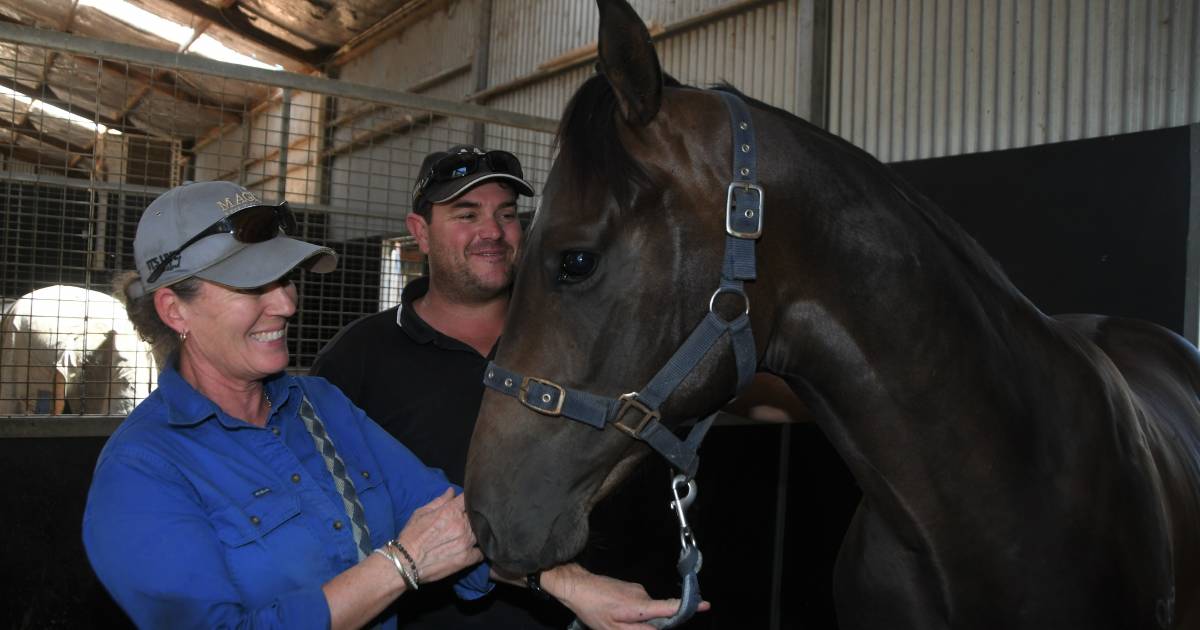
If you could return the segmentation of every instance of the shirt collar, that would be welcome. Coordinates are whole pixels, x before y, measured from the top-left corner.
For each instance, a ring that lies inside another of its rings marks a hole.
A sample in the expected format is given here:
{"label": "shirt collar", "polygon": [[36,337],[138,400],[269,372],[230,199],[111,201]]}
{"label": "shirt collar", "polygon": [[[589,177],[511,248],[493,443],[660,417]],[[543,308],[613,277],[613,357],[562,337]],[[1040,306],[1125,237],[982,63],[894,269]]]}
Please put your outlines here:
{"label": "shirt collar", "polygon": [[[178,357],[172,353],[158,379],[158,392],[167,410],[167,423],[176,426],[194,426],[214,416],[225,428],[246,428],[247,424],[222,412],[218,406],[198,391],[180,375],[177,369]],[[264,379],[264,386],[272,406],[272,414],[286,407],[291,399],[293,390],[299,390],[299,385],[293,376],[281,372]]]}
{"label": "shirt collar", "polygon": [[[398,326],[415,342],[419,344],[433,343],[441,348],[466,351],[478,355],[476,350],[459,340],[444,334],[434,328],[420,317],[413,305],[416,300],[426,295],[429,289],[429,276],[423,276],[408,283],[403,289],[401,295],[401,303],[397,310],[396,321]],[[491,359],[494,356],[498,343],[491,350],[487,358]]]}
{"label": "shirt collar", "polygon": [[415,342],[423,344],[431,342],[438,337],[439,333],[420,317],[413,306],[414,301],[426,295],[429,289],[429,279],[426,275],[406,284],[401,293],[401,303],[397,311],[396,321],[403,331]]}

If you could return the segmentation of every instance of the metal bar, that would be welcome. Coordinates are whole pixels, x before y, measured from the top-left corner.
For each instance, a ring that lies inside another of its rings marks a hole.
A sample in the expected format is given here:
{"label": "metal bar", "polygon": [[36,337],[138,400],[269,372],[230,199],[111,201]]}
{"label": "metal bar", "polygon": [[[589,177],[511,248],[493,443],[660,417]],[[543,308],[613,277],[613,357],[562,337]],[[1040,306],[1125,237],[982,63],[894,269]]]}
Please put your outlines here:
{"label": "metal bar", "polygon": [[157,196],[167,191],[167,188],[141,185],[119,182],[108,182],[97,180],[67,177],[12,171],[0,170],[0,181],[47,185],[51,185],[60,187],[121,193],[137,193],[149,196]]}
{"label": "metal bar", "polygon": [[[67,188],[133,194],[139,194],[151,197],[155,197],[167,191],[167,187],[160,187],[100,181],[49,175],[44,173],[40,174],[0,170],[0,181],[59,186]],[[333,213],[349,217],[374,217],[368,213],[355,213],[344,208],[325,204],[308,204],[300,202],[288,202],[292,210]]]}
{"label": "metal bar", "polygon": [[[479,9],[478,29],[475,52],[473,59],[473,85],[472,90],[477,93],[485,91],[489,83],[489,72],[491,41],[491,35],[493,16],[493,0],[482,0]],[[472,126],[472,141],[475,145],[483,147],[486,143],[486,126],[480,122],[474,122]]]}
{"label": "metal bar", "polygon": [[282,96],[282,90],[278,96],[272,96],[256,104],[242,115],[242,120],[234,123],[225,123],[208,131],[194,143],[190,149],[192,153],[198,153],[205,147],[223,138],[226,133],[238,128],[253,128],[253,118],[278,103]]}
{"label": "metal bar", "polygon": [[[447,69],[419,80],[407,87],[405,91],[412,93],[421,93],[432,87],[439,85],[472,70],[473,62],[467,62]],[[333,122],[333,126],[341,126],[353,123],[365,116],[370,115],[389,108],[386,104],[375,103],[368,106],[354,109],[338,116]]]}
{"label": "metal bar", "polygon": [[431,124],[437,117],[427,114],[421,115],[407,115],[400,119],[389,122],[377,128],[371,128],[362,133],[355,135],[346,142],[329,148],[323,156],[334,156],[347,153],[364,146],[369,146],[379,140],[405,132],[420,125]]}
{"label": "metal bar", "polygon": [[359,84],[286,72],[261,69],[221,62],[193,55],[180,54],[0,22],[0,41],[58,49],[67,52],[146,65],[155,65],[208,75],[316,93],[334,95],[428,111],[451,117],[465,118],[547,133],[555,133],[558,120],[494,109],[471,103],[464,103]]}
{"label": "metal bar", "polygon": [[278,165],[277,200],[286,198],[287,187],[288,157],[291,107],[292,103],[292,90],[285,88],[283,92],[281,108],[281,124],[278,155]]}
{"label": "metal bar", "polygon": [[1200,158],[1200,130],[1200,124],[1191,124],[1189,138],[1189,152],[1191,156],[1190,179],[1189,219],[1186,243],[1186,252],[1187,264],[1184,311],[1184,335],[1194,346],[1200,342],[1200,272],[1196,271],[1200,268]]}
{"label": "metal bar", "polygon": [[124,416],[86,416],[82,417],[62,416],[38,416],[0,416],[0,439],[17,438],[60,438],[83,437],[108,437],[124,419]]}
{"label": "metal bar", "polygon": [[[238,168],[220,173],[213,179],[222,180],[229,180],[230,178],[237,177],[236,181],[241,182],[245,180],[245,175],[251,167],[271,161],[279,158],[280,150],[275,149],[259,157],[248,157],[244,155],[241,163]],[[286,147],[290,150],[302,147],[311,143],[314,137],[312,136],[301,136],[296,140],[290,141]],[[243,145],[248,146],[249,140]],[[248,138],[249,134],[247,131],[246,135]],[[247,152],[243,150],[243,155]],[[247,129],[251,128],[247,125]]]}

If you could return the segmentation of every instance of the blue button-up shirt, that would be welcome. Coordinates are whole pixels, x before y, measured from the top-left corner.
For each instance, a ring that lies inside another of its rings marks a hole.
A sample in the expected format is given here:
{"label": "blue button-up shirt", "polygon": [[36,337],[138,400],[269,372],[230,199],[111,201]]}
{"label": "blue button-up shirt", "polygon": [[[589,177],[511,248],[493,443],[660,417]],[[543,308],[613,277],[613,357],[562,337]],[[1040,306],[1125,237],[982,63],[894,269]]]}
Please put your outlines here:
{"label": "blue button-up shirt", "polygon": [[[266,381],[272,408],[266,427],[258,427],[227,415],[168,367],[160,376],[157,389],[118,427],[100,454],[88,498],[83,525],[84,544],[95,573],[139,627],[186,627],[325,628],[331,619],[321,585],[358,562],[352,529],[331,476],[298,412],[306,394],[349,470],[366,514],[373,549],[398,534],[415,509],[437,497],[450,485],[440,471],[428,468],[324,379],[279,374]],[[465,599],[477,598],[491,589],[486,565],[480,565],[461,578],[454,588]],[[394,616],[383,619],[383,628],[395,628]]]}

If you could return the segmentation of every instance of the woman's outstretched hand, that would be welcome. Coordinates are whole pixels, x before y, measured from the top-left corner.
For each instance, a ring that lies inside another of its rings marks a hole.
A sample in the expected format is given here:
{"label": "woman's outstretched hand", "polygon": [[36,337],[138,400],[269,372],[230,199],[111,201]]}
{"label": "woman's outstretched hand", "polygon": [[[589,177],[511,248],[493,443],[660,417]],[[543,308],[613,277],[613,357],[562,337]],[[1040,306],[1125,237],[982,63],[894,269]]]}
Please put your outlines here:
{"label": "woman's outstretched hand", "polygon": [[448,488],[445,493],[415,511],[397,538],[412,557],[422,583],[436,581],[483,560],[465,512],[464,498],[460,493],[457,497],[453,488]]}

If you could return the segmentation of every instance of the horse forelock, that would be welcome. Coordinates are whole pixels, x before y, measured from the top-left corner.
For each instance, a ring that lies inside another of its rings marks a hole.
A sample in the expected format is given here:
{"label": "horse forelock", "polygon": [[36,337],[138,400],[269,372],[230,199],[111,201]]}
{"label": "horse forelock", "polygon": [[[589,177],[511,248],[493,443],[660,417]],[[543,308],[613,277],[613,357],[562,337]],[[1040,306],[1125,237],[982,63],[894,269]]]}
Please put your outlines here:
{"label": "horse forelock", "polygon": [[603,75],[596,75],[585,82],[568,103],[558,130],[556,142],[560,148],[559,160],[562,167],[562,179],[560,185],[581,195],[597,192],[594,187],[606,186],[622,210],[628,210],[637,191],[652,186],[651,177],[621,141],[619,136],[620,116],[615,92]]}

